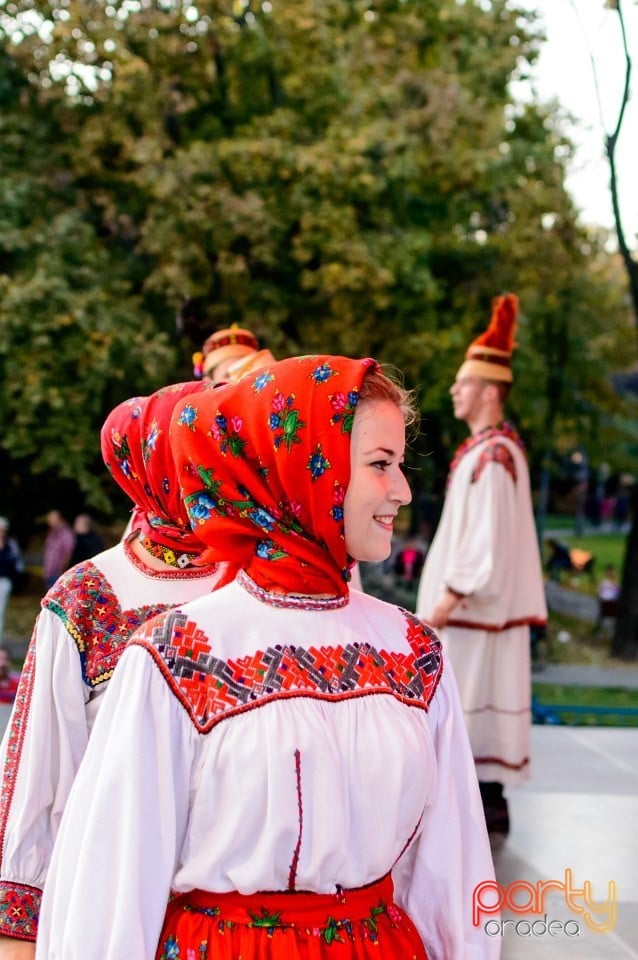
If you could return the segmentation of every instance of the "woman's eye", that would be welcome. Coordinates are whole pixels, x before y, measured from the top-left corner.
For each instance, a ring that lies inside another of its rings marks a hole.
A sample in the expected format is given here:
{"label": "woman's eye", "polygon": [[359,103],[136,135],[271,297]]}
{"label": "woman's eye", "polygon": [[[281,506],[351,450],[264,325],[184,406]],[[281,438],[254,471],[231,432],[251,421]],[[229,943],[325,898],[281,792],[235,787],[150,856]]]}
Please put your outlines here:
{"label": "woman's eye", "polygon": [[391,465],[389,461],[382,460],[376,461],[370,465],[374,467],[379,470],[384,470]]}

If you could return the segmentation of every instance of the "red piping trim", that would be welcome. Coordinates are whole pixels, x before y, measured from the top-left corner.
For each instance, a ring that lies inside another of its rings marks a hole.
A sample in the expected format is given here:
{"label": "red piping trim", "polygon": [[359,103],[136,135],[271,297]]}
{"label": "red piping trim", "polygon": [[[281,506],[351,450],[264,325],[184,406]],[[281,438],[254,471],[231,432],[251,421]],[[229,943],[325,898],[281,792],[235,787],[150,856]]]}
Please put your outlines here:
{"label": "red piping trim", "polygon": [[495,633],[501,632],[519,626],[531,625],[538,626],[546,626],[548,620],[535,617],[525,617],[508,621],[503,624],[491,624],[479,622],[474,622],[453,618],[448,620],[446,627],[458,627],[473,630],[480,630]]}
{"label": "red piping trim", "polygon": [[510,763],[498,757],[474,757],[475,764],[496,764],[512,770],[519,770],[529,765],[530,760],[529,757],[525,757],[520,763]]}

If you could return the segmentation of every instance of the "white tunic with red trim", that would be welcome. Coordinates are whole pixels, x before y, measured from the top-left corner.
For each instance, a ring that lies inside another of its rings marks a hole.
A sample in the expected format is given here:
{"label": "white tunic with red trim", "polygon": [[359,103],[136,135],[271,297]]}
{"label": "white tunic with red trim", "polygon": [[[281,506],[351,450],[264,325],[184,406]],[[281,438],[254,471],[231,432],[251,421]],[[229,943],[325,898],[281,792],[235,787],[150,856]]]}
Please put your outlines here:
{"label": "white tunic with red trim", "polygon": [[515,785],[529,775],[530,705],[530,652],[529,625],[545,623],[547,615],[539,550],[532,506],[527,461],[517,433],[508,425],[478,433],[459,448],[452,465],[443,513],[423,569],[417,600],[417,615],[427,621],[447,588],[463,595],[446,628],[440,631],[442,643],[452,662],[456,676],[479,780]]}
{"label": "white tunic with red trim", "polygon": [[129,637],[143,622],[167,609],[210,592],[219,577],[211,568],[157,572],[142,566],[127,544],[122,543],[66,571],[44,598],[25,661],[18,693],[0,752],[1,789],[0,822],[0,935],[35,940],[43,887],[58,826],[76,772],[86,748],[91,729],[108,682]]}
{"label": "white tunic with red trim", "polygon": [[472,923],[472,891],[494,874],[476,779],[453,676],[442,663],[438,639],[411,615],[358,591],[343,600],[305,600],[266,594],[241,572],[237,580],[214,594],[157,618],[139,631],[125,653],[107,693],[63,819],[44,896],[37,957],[43,960],[121,960],[123,956],[146,960],[154,957],[170,891],[303,891],[325,893],[363,886],[393,871],[397,899],[417,925],[432,960],[481,960],[498,956],[498,944]]}

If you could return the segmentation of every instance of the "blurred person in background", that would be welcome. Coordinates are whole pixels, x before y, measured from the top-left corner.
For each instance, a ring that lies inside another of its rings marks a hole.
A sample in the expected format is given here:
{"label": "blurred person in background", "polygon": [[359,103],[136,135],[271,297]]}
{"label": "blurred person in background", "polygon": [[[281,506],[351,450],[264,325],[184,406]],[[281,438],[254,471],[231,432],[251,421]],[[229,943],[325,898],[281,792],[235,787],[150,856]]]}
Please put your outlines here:
{"label": "blurred person in background", "polygon": [[228,378],[229,369],[239,361],[253,358],[259,351],[258,340],[252,332],[233,323],[232,326],[215,332],[207,338],[201,350],[193,354],[194,375],[196,379],[204,378],[214,383],[225,382]]}
{"label": "blurred person in background", "polygon": [[24,572],[24,561],[18,543],[9,536],[10,521],[5,517],[0,517],[0,643],[3,636],[5,615],[9,597],[14,587]]}
{"label": "blurred person in background", "polygon": [[71,528],[57,509],[48,512],[46,519],[48,530],[44,543],[43,566],[43,576],[46,590],[53,586],[60,576],[69,566],[74,544],[74,536]]}
{"label": "blurred person in background", "polygon": [[97,532],[94,530],[92,518],[89,514],[83,513],[77,515],[74,520],[73,529],[75,541],[71,557],[71,565],[75,565],[94,556],[104,549],[104,542]]}
{"label": "blurred person in background", "polygon": [[14,701],[18,686],[20,674],[12,669],[11,651],[6,646],[0,646],[0,704],[10,704]]}
{"label": "blurred person in background", "polygon": [[531,723],[531,658],[530,625],[543,626],[547,618],[541,562],[533,511],[528,466],[523,444],[515,428],[504,420],[504,407],[513,380],[511,365],[519,298],[509,294],[494,298],[489,328],[472,342],[450,390],[456,419],[466,422],[471,434],[456,451],[451,465],[442,515],[425,561],[417,598],[417,615],[440,632],[442,644],[454,667],[477,771],[488,829],[492,835],[507,836],[510,824],[504,786],[517,786],[529,776]]}

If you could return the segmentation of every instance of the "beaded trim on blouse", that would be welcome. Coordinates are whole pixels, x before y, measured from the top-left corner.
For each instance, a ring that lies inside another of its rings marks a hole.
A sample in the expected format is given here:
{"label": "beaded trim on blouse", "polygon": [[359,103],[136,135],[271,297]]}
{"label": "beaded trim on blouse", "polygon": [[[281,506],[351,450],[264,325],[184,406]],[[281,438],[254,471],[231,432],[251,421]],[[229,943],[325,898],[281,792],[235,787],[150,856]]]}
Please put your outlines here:
{"label": "beaded trim on blouse", "polygon": [[163,571],[148,568],[132,550],[131,543],[139,535],[135,531],[124,543],[124,549],[127,559],[143,574],[153,579],[177,580],[192,579],[197,579],[210,577],[216,570],[217,564],[212,564],[202,567],[196,567],[181,569],[177,568],[167,569]]}
{"label": "beaded trim on blouse", "polygon": [[326,598],[309,597],[273,593],[257,585],[244,570],[240,570],[237,575],[236,580],[248,593],[259,601],[278,608],[293,609],[308,611],[322,611],[342,608],[349,603],[349,595]]}
{"label": "beaded trim on blouse", "polygon": [[149,536],[139,536],[139,545],[152,556],[160,560],[167,565],[182,570],[190,566],[197,557],[198,553],[179,552],[175,549],[160,543],[152,540]]}

